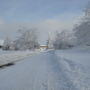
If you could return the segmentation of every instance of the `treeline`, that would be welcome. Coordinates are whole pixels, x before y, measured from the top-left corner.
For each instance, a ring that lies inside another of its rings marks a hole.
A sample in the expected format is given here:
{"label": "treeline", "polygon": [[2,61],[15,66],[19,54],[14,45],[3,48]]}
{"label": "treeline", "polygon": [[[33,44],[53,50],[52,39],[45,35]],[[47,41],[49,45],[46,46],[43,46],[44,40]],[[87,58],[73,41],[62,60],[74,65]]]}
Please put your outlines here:
{"label": "treeline", "polygon": [[85,45],[90,46],[90,3],[89,3],[86,8],[84,12],[84,16],[82,17],[80,22],[77,22],[79,23],[75,25],[72,31],[73,32],[68,32],[65,30],[64,30],[61,32],[56,32],[55,37],[53,43],[54,48],[57,49],[62,49],[69,48],[80,45],[80,46]]}
{"label": "treeline", "polygon": [[19,37],[15,40],[13,41],[9,40],[11,39],[7,37],[4,41],[3,50],[28,50],[26,49],[30,50],[28,49],[34,49],[39,48],[40,45],[39,44],[37,38],[37,34],[35,29],[27,29],[23,28],[25,29],[20,29],[18,32],[20,33]]}

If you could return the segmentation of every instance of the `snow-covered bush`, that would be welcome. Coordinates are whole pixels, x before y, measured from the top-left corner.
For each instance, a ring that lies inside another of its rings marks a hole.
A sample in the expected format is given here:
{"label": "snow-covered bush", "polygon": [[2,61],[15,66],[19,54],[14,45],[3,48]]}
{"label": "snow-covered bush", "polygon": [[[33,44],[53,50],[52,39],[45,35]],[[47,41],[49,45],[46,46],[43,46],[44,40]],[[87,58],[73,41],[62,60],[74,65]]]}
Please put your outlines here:
{"label": "snow-covered bush", "polygon": [[11,45],[11,41],[9,37],[6,37],[4,41],[3,48],[3,50],[9,50]]}

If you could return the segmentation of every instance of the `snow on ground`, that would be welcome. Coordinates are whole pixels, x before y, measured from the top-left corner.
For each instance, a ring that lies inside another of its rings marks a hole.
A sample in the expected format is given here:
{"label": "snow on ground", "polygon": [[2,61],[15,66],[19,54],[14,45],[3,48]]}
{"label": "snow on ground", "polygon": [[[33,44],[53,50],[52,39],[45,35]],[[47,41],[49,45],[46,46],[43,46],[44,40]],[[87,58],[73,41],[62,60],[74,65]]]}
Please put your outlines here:
{"label": "snow on ground", "polygon": [[70,49],[64,50],[57,50],[57,52],[55,53],[59,54],[57,55],[63,58],[65,58],[72,61],[77,62],[86,66],[89,66],[90,68],[90,46],[85,46],[81,47],[77,47],[69,50]]}
{"label": "snow on ground", "polygon": [[[88,59],[90,58],[88,55],[90,53],[86,53],[82,51],[84,50],[78,50],[74,49],[72,50],[60,50],[58,51],[50,50],[40,53],[39,54],[34,56],[30,56],[21,61],[17,62],[16,63],[16,64],[10,67],[5,68],[0,70],[0,90],[90,90],[90,73],[89,66],[83,65],[85,64],[81,62],[85,61],[83,60],[77,56],[77,53],[82,56],[85,57],[87,63],[87,61],[88,61],[86,57],[88,56]],[[81,60],[80,61],[80,62],[77,61]],[[73,57],[72,55],[73,52]]]}
{"label": "snow on ground", "polygon": [[0,55],[0,66],[7,65],[5,64],[11,63],[22,60],[26,57],[29,56],[34,55],[40,52],[35,51],[37,52],[33,51],[9,51],[5,52],[7,51],[2,51],[2,53]]}
{"label": "snow on ground", "polygon": [[2,54],[6,54],[11,53],[16,51],[8,51],[7,49],[7,51],[0,49],[0,56]]}
{"label": "snow on ground", "polygon": [[[0,55],[4,54],[2,55],[7,54],[12,54],[17,52],[21,52],[19,51],[9,50],[4,50],[0,49]],[[20,51],[22,52],[24,51]]]}
{"label": "snow on ground", "polygon": [[[69,80],[71,80],[76,88],[79,90],[90,90],[90,53],[85,52],[84,53],[82,49],[78,51],[79,50],[72,49],[74,50],[70,50],[64,51],[66,50],[56,51],[56,53],[57,57],[62,59],[61,60],[63,60],[62,63],[62,64],[65,69],[66,75],[69,76]],[[60,62],[58,63],[61,63],[60,60],[61,59],[57,60]]]}

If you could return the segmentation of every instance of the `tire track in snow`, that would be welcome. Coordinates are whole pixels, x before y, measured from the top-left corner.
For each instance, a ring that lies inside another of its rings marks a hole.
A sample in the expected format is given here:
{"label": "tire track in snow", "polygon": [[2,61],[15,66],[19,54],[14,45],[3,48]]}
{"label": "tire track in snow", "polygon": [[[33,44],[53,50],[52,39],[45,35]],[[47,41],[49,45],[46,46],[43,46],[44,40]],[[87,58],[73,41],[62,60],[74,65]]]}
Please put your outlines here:
{"label": "tire track in snow", "polygon": [[78,89],[79,87],[79,90],[90,90],[90,71],[88,67],[84,67],[83,65],[76,63],[66,59],[63,60],[69,65],[70,69],[71,68],[70,72],[68,72],[70,78],[73,82]]}
{"label": "tire track in snow", "polygon": [[[51,90],[79,90],[73,83],[69,77],[68,77],[66,72],[67,72],[64,66],[63,65],[62,59],[59,59],[59,61],[58,61],[58,57],[56,56],[55,51],[50,51],[49,54],[50,52],[50,56],[51,58],[49,62],[50,66],[52,72],[50,73],[52,77],[51,78],[49,82],[52,82],[53,89]],[[48,88],[48,90],[49,90],[49,89]]]}
{"label": "tire track in snow", "polygon": [[90,90],[90,71],[88,67],[85,67],[82,65],[73,61],[69,60],[65,58],[61,58],[60,56],[57,56],[59,63],[59,64],[62,63],[64,70],[65,68],[64,72],[72,82],[77,89],[78,87],[78,90]]}

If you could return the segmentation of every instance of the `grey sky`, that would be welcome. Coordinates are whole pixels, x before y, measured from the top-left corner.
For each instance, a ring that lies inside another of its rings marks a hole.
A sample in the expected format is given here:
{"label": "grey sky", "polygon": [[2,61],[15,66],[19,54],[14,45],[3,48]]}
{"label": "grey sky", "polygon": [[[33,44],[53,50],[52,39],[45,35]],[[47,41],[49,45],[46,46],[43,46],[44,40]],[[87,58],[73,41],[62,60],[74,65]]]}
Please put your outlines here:
{"label": "grey sky", "polygon": [[49,32],[53,33],[55,30],[70,29],[71,29],[73,24],[77,22],[79,17],[82,17],[82,12],[86,6],[88,0],[0,0],[0,38],[2,39],[6,37],[7,35],[12,37],[16,37],[16,31],[21,27],[33,28],[34,27],[38,29],[39,38],[40,42],[42,42],[47,39],[48,33]]}

